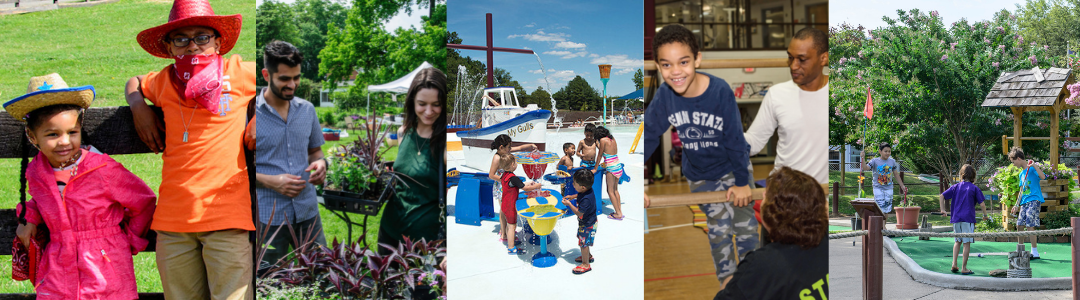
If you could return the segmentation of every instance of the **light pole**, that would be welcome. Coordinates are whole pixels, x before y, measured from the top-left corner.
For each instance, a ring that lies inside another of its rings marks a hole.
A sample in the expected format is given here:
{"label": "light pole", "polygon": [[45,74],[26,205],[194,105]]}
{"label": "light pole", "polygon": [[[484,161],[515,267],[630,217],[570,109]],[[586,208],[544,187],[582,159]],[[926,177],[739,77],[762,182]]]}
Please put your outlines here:
{"label": "light pole", "polygon": [[604,125],[607,125],[607,113],[606,109],[607,107],[606,90],[606,86],[609,80],[610,72],[612,65],[608,64],[600,64],[599,67],[602,82],[604,87],[603,90],[603,99],[602,97],[603,108],[602,117]]}

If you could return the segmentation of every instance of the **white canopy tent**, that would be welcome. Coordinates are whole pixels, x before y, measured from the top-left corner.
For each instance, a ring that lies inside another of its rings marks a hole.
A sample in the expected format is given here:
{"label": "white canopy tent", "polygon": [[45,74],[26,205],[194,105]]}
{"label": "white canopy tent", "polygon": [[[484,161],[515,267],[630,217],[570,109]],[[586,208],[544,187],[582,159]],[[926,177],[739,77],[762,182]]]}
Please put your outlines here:
{"label": "white canopy tent", "polygon": [[368,92],[367,111],[371,113],[370,106],[370,92],[386,92],[391,93],[393,101],[396,101],[396,95],[407,93],[411,85],[414,78],[421,70],[434,67],[426,61],[406,75],[391,82],[379,85],[372,85],[367,87]]}

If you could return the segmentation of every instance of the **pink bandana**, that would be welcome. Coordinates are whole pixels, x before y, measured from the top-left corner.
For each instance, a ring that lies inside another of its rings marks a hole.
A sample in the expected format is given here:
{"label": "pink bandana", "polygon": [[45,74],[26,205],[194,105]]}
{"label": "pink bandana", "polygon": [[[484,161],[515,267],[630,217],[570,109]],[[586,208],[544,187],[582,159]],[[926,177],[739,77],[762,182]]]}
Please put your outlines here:
{"label": "pink bandana", "polygon": [[196,55],[180,55],[175,57],[174,69],[178,78],[185,84],[184,97],[189,100],[194,100],[213,114],[218,114],[220,109],[220,98],[222,87],[221,81],[223,69],[221,56],[215,54],[200,54]]}

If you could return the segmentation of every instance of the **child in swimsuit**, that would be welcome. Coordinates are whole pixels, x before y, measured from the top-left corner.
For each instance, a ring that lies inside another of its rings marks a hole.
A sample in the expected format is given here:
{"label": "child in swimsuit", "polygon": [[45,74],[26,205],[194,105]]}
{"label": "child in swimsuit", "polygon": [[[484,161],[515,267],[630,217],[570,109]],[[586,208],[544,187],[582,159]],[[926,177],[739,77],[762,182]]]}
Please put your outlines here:
{"label": "child in swimsuit", "polygon": [[560,160],[557,169],[563,171],[567,172],[574,167],[573,162],[573,156],[575,152],[574,144],[570,143],[564,143],[563,148],[565,155]]}
{"label": "child in swimsuit", "polygon": [[596,139],[594,138],[596,126],[592,124],[586,125],[584,130],[585,138],[579,142],[578,149],[578,154],[582,160],[579,166],[592,169],[596,168],[597,152],[597,148]]}
{"label": "child in swimsuit", "polygon": [[609,130],[600,125],[595,131],[595,135],[599,140],[599,153],[604,154],[604,167],[608,172],[606,180],[608,189],[608,194],[611,199],[615,212],[607,216],[611,219],[618,220],[622,220],[624,216],[621,211],[621,197],[617,189],[619,184],[630,181],[629,176],[624,172],[622,163],[620,163],[617,154],[617,144]]}

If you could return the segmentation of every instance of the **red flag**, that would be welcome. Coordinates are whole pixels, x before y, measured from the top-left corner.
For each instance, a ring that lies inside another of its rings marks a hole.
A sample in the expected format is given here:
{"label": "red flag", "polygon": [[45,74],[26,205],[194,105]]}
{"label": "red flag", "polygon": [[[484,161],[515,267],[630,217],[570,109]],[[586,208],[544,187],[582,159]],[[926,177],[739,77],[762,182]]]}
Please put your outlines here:
{"label": "red flag", "polygon": [[874,111],[874,110],[870,89],[868,86],[867,98],[864,109],[864,114],[867,118],[868,119],[872,119]]}

